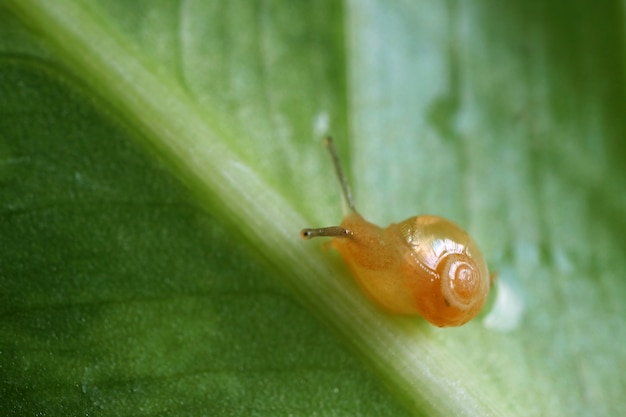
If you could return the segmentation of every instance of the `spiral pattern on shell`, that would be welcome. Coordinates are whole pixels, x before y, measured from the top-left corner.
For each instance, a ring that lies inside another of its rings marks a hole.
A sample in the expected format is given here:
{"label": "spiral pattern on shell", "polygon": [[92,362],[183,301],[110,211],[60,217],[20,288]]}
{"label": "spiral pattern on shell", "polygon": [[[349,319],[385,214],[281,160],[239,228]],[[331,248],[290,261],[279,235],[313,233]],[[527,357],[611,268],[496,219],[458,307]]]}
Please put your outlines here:
{"label": "spiral pattern on shell", "polygon": [[465,254],[451,253],[445,255],[438,263],[436,270],[441,280],[441,289],[442,295],[446,304],[455,307],[462,309],[467,309],[472,307],[480,298],[477,300],[476,294],[481,291],[480,287],[482,278],[479,269],[473,260]]}
{"label": "spiral pattern on shell", "polygon": [[408,246],[413,267],[408,280],[415,283],[415,308],[424,317],[432,323],[439,326],[457,326],[469,321],[478,314],[485,302],[490,286],[490,281],[486,265],[481,253],[476,244],[466,232],[450,221],[437,216],[424,215],[410,218],[398,224],[399,233]]}

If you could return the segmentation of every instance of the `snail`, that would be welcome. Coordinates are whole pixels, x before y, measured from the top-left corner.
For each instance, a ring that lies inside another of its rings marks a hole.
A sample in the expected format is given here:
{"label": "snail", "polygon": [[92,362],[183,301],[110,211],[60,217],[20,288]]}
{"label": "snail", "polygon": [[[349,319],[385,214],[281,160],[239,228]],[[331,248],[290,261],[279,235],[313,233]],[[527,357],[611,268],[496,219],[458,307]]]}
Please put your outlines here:
{"label": "snail", "polygon": [[419,315],[438,327],[459,326],[468,322],[478,314],[484,305],[491,286],[491,280],[482,254],[474,240],[456,224],[439,216],[421,215],[381,228],[367,221],[356,211],[349,186],[338,157],[332,138],[328,137],[324,143],[330,154],[340,185],[346,214],[338,226],[318,228],[306,228],[301,231],[301,238],[332,237],[331,245],[337,250],[361,288],[374,302],[388,312],[403,315]]}

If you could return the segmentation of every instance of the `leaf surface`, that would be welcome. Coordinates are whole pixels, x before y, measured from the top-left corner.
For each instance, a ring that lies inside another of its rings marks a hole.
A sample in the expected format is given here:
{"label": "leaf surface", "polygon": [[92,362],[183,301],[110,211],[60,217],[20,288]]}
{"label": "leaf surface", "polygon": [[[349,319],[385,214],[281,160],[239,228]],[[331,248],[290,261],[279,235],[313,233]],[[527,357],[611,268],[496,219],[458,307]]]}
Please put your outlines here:
{"label": "leaf surface", "polygon": [[[626,323],[624,250],[626,193],[624,165],[625,102],[623,6],[557,2],[422,3],[373,1],[319,2],[314,6],[287,2],[64,2],[3,1],[0,7],[0,187],[3,218],[0,247],[2,414],[211,415],[398,415],[404,412],[421,415],[619,415],[623,410]],[[472,323],[457,329],[435,329],[420,319],[391,317],[370,304],[354,284],[336,254],[297,237],[300,227],[336,224],[340,218],[339,194],[319,138],[328,133],[335,134],[361,213],[381,225],[421,213],[441,214],[463,225],[480,244],[499,280],[488,309]]]}

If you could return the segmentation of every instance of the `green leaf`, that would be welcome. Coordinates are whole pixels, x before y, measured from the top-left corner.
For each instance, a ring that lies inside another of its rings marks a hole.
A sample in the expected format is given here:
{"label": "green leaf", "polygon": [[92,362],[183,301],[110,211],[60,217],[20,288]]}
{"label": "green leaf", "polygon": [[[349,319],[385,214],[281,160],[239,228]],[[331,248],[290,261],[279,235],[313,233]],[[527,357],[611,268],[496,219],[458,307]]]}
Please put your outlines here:
{"label": "green leaf", "polygon": [[[373,415],[560,416],[624,414],[626,319],[626,271],[622,258],[626,245],[625,89],[623,4],[594,5],[583,2],[398,2],[381,1],[269,2],[61,2],[4,0],[0,4],[0,201],[3,219],[0,229],[0,364],[2,415]],[[463,225],[478,241],[499,279],[486,312],[462,328],[437,329],[418,318],[393,317],[377,309],[362,295],[335,253],[298,238],[301,227],[337,224],[341,217],[338,187],[320,140],[326,132],[334,134],[354,188],[358,211],[381,225],[423,212],[444,215]]]}

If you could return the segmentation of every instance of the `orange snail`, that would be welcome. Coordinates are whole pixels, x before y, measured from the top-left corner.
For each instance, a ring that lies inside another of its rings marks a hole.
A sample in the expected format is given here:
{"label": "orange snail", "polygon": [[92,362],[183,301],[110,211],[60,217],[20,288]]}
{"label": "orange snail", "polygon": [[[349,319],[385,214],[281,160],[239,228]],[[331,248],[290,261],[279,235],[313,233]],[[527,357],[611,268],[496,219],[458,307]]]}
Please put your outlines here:
{"label": "orange snail", "polygon": [[467,233],[450,221],[438,216],[424,215],[412,217],[400,223],[394,223],[383,229],[367,221],[356,211],[349,186],[331,137],[324,142],[330,154],[341,187],[343,200],[348,209],[339,226],[302,229],[301,238],[332,237],[331,245],[337,249],[363,291],[381,307],[393,313],[405,315],[420,315],[436,326],[459,326],[469,321],[479,313],[485,302],[491,285],[491,281],[486,264],[477,245]]}

